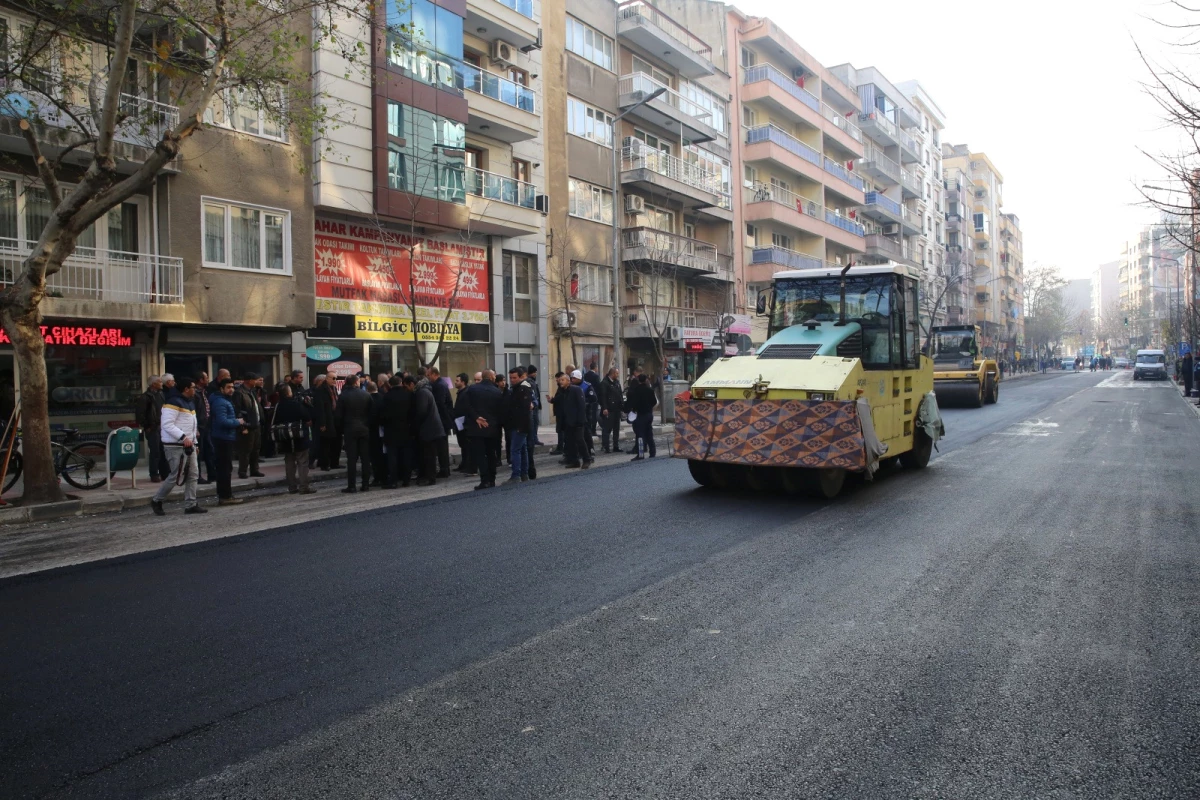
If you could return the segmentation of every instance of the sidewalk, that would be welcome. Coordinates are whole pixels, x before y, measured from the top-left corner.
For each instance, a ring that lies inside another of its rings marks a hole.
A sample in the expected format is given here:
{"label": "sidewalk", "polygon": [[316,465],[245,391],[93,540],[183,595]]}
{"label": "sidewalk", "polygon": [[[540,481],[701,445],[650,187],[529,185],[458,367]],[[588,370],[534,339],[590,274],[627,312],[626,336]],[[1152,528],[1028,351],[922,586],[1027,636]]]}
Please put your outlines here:
{"label": "sidewalk", "polygon": [[[105,487],[93,490],[79,490],[64,484],[64,489],[71,499],[57,503],[26,507],[8,505],[0,507],[0,528],[32,522],[41,522],[68,517],[98,514],[147,507],[160,485],[151,483],[147,476],[146,468],[143,464],[138,467],[137,488],[133,487],[128,472],[120,473],[112,479],[112,489]],[[266,477],[241,479],[234,476],[232,484],[235,497],[260,490],[286,487],[285,469],[282,457],[262,460],[259,467]],[[315,468],[309,472],[312,480],[317,485],[336,481],[339,487],[345,479],[345,468],[325,472]],[[544,445],[534,450],[536,455],[546,455],[556,443],[555,427],[542,425],[537,434]],[[655,424],[655,441],[660,442],[673,431],[673,425]],[[216,486],[211,484],[196,487],[198,498],[216,497]],[[9,504],[19,500],[22,486],[20,481],[3,497]],[[455,440],[451,438],[450,453],[453,468],[460,463],[461,453]],[[621,443],[633,443],[632,427],[623,423],[620,433]],[[170,501],[182,500],[182,487],[176,487],[170,497]],[[598,453],[601,443],[598,436],[594,441]]]}

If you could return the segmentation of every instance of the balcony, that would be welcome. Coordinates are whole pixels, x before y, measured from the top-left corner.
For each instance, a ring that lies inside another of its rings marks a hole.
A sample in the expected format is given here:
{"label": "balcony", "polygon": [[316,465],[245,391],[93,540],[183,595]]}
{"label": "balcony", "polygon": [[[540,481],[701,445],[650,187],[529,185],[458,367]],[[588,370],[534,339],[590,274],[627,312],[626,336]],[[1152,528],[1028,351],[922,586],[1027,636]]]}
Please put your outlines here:
{"label": "balcony", "polygon": [[731,196],[724,192],[720,176],[700,166],[644,145],[639,139],[626,138],[622,152],[621,183],[633,186],[651,195],[667,195],[687,208],[726,222],[733,220]]}
{"label": "balcony", "polygon": [[897,127],[895,137],[900,147],[901,161],[903,163],[919,162],[921,159],[921,153],[920,148],[915,139],[905,131]]}
{"label": "balcony", "polygon": [[824,157],[824,167],[825,171],[839,178],[844,182],[852,186],[860,192],[865,191],[865,182],[860,176],[856,175],[839,163],[834,161],[828,157]]}
{"label": "balcony", "polygon": [[535,186],[506,176],[476,169],[465,172],[465,188],[472,232],[482,234],[515,237],[536,233],[542,229],[544,214],[539,209],[538,194]]}
{"label": "balcony", "polygon": [[[78,146],[95,133],[90,109],[74,106],[69,115],[37,93],[13,91],[3,97],[3,107],[0,111],[0,150],[29,154],[29,147],[18,125],[22,117],[34,118],[33,129],[38,139],[54,147],[68,148],[74,146],[78,148],[65,154],[64,163],[85,166],[91,158],[90,148]],[[114,135],[118,174],[131,174],[150,156],[165,132],[178,125],[180,112],[176,106],[136,95],[121,94],[120,111],[128,117],[116,126]],[[177,172],[174,160],[166,168],[166,172]]]}
{"label": "balcony", "polygon": [[884,258],[911,266],[918,266],[916,262],[911,259],[909,250],[899,242],[877,233],[872,233],[865,236],[865,246],[867,254]]}
{"label": "balcony", "polygon": [[894,200],[878,192],[867,192],[864,198],[864,205],[860,208],[863,215],[884,223],[899,223],[906,234],[913,235],[920,232],[920,226],[912,220],[908,210]]}
{"label": "balcony", "polygon": [[864,144],[864,138],[861,130],[845,116],[839,113],[826,103],[821,102],[821,111],[826,120],[832,122],[834,126],[859,144]]}
{"label": "balcony", "polygon": [[777,185],[756,183],[748,197],[745,214],[747,221],[771,220],[811,234],[824,237],[851,250],[861,251],[865,230],[860,223],[843,215],[834,209],[825,208],[818,202],[805,198]]}
{"label": "balcony", "polygon": [[707,347],[712,347],[720,326],[719,315],[713,311],[687,308],[628,304],[622,336],[627,339],[660,339],[681,344],[685,341],[703,341]]}
{"label": "balcony", "polygon": [[820,113],[821,109],[821,101],[816,96],[799,86],[794,80],[772,65],[768,64],[759,64],[744,69],[743,85],[751,85],[766,81],[773,85],[782,89],[787,95],[803,104],[813,111]]}
{"label": "balcony", "polygon": [[826,266],[822,259],[772,245],[772,246],[755,247],[752,252],[751,264],[773,264],[789,269],[822,269]]}
{"label": "balcony", "polygon": [[733,281],[733,257],[719,252],[714,244],[647,227],[623,228],[622,235],[622,260],[629,262],[646,262],[668,266],[677,270],[680,276],[704,276],[727,282]]}
{"label": "balcony", "polygon": [[865,149],[863,158],[858,165],[858,170],[870,176],[880,182],[895,186],[900,182],[901,169],[899,165],[876,148],[868,145]]}
{"label": "balcony", "polygon": [[453,66],[458,85],[468,92],[468,114],[467,131],[509,143],[525,141],[538,137],[542,123],[536,111],[535,95],[532,90],[503,77],[463,62],[455,62]]}
{"label": "balcony", "polygon": [[539,45],[541,41],[541,30],[535,18],[532,0],[468,0],[463,25],[464,30],[471,31],[482,38],[492,40],[497,39],[502,40],[520,49],[531,48]]}
{"label": "balcony", "polygon": [[[746,147],[743,153],[743,159],[749,162],[768,160],[776,162],[817,183],[827,184],[834,190],[856,202],[866,185],[863,179],[813,148],[772,124],[746,129]],[[831,176],[841,181],[844,186],[831,182]]]}
{"label": "balcony", "polygon": [[632,107],[660,88],[666,91],[655,99],[636,108],[631,115],[673,132],[678,131],[683,139],[693,144],[708,142],[726,134],[725,129],[719,130],[713,125],[712,112],[644,73],[634,73],[619,78],[619,107],[623,110]]}
{"label": "balcony", "polygon": [[875,110],[868,113],[859,114],[859,125],[864,134],[874,141],[888,145],[894,145],[899,144],[898,136],[900,132],[896,125],[884,116],[881,111]]}
{"label": "balcony", "polygon": [[680,74],[689,78],[698,78],[714,74],[711,47],[657,8],[642,0],[628,0],[617,7],[617,35],[625,38],[659,58]]}
{"label": "balcony", "polygon": [[919,198],[923,197],[923,186],[921,181],[910,171],[901,167],[900,172],[900,183],[902,188],[902,192],[907,198]]}
{"label": "balcony", "polygon": [[[128,304],[183,305],[183,258],[141,253],[115,251],[84,247],[79,247],[66,261],[60,271],[47,279],[47,299],[54,298]],[[20,247],[16,239],[0,238],[0,284],[11,285],[31,247]]]}

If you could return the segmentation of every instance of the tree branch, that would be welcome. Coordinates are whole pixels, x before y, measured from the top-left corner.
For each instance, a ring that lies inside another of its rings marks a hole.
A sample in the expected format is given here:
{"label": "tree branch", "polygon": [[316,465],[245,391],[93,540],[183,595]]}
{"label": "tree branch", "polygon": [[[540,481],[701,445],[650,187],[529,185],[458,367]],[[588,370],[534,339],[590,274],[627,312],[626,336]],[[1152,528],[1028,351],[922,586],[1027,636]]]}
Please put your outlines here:
{"label": "tree branch", "polygon": [[98,160],[102,161],[105,169],[113,169],[115,165],[112,154],[113,143],[122,90],[121,72],[130,55],[135,28],[135,19],[138,4],[136,0],[122,0],[118,14],[113,51],[109,60],[108,79],[100,116],[97,122],[98,132],[95,154]]}
{"label": "tree branch", "polygon": [[27,119],[20,119],[19,127],[27,143],[31,149],[32,155],[43,183],[48,194],[52,207],[57,209],[62,201],[61,190],[55,172],[43,154],[32,125]]}

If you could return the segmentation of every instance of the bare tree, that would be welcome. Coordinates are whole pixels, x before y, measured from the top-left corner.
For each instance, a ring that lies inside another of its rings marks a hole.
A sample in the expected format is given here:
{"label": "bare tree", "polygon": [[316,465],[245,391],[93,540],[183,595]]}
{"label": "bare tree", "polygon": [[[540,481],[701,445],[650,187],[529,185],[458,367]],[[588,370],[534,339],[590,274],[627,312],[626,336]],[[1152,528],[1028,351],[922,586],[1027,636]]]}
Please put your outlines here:
{"label": "bare tree", "polygon": [[[336,23],[349,18],[371,18],[374,4],[341,0],[289,0],[285,3],[238,0],[29,0],[23,6],[32,23],[6,31],[8,60],[3,66],[6,86],[17,89],[3,98],[4,114],[17,117],[51,210],[34,246],[0,297],[0,321],[12,341],[20,373],[25,483],[23,502],[51,502],[62,498],[51,456],[45,345],[39,329],[41,300],[48,294],[47,280],[59,272],[86,230],[125,200],[146,189],[179,154],[182,143],[202,127],[214,99],[260,110],[306,139],[323,131],[328,109],[311,94],[308,52],[315,46],[333,46],[352,62],[368,56],[366,43],[344,39]],[[162,103],[141,102],[136,88],[126,85],[126,67],[133,55],[144,64],[157,85],[158,97],[181,109],[177,116],[164,114]],[[119,173],[119,137],[141,137],[149,153],[131,174]],[[81,161],[82,171],[66,173],[70,161]]]}
{"label": "bare tree", "polygon": [[1066,282],[1060,275],[1056,267],[1036,266],[1027,271],[1025,278],[1025,336],[1027,347],[1032,345],[1038,355],[1049,355],[1068,329],[1069,313],[1064,304],[1063,292]]}

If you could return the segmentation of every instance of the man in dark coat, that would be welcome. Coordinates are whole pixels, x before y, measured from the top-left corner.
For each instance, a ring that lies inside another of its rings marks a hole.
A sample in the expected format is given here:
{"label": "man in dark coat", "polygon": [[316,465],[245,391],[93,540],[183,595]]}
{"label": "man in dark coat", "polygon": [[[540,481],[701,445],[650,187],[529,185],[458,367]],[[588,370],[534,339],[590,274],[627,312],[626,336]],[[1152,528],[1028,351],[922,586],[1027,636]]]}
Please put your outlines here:
{"label": "man in dark coat", "polygon": [[622,452],[619,443],[619,437],[620,423],[624,400],[619,370],[613,366],[608,372],[605,378],[601,380],[597,391],[599,398],[601,411],[602,443],[603,452],[609,453],[611,439],[611,452]]}
{"label": "man in dark coat", "polygon": [[1191,352],[1190,351],[1183,356],[1181,369],[1184,387],[1185,397],[1190,397],[1192,391],[1194,375],[1194,364]]}
{"label": "man in dark coat", "polygon": [[406,376],[404,380],[405,389],[412,393],[413,398],[412,411],[412,434],[418,453],[419,475],[418,486],[430,486],[435,484],[437,454],[446,438],[445,430],[430,385],[433,377],[429,376],[424,385],[419,385],[418,379],[413,376]]}
{"label": "man in dark coat", "polygon": [[259,376],[252,372],[247,372],[243,378],[242,384],[234,390],[233,404],[240,418],[244,420],[244,426],[240,429],[237,444],[238,468],[238,477],[244,479],[249,476],[258,477],[266,477],[259,468],[262,429],[266,422],[264,410],[259,398],[258,388]]}
{"label": "man in dark coat", "polygon": [[373,413],[376,424],[372,425],[369,432],[369,442],[372,465],[372,478],[371,485],[381,487],[386,483],[387,475],[387,460],[381,430],[381,425],[377,422],[381,419],[382,406],[386,391],[368,379],[363,378],[362,382],[372,401],[373,407]]}
{"label": "man in dark coat", "polygon": [[450,462],[448,444],[448,437],[454,430],[454,412],[449,387],[443,382],[438,367],[430,367],[427,371],[427,376],[430,382],[429,388],[433,396],[439,419],[442,426],[443,435],[437,442],[437,459],[438,465],[437,478],[450,478]]}
{"label": "man in dark coat", "polygon": [[151,375],[147,390],[138,397],[135,412],[136,421],[142,431],[146,444],[148,473],[151,481],[157,483],[165,479],[168,472],[166,459],[160,433],[161,413],[164,402],[161,377]]}
{"label": "man in dark coat", "polygon": [[[645,375],[639,375],[629,389],[625,405],[625,410],[634,414],[635,418],[631,424],[635,434],[636,439],[640,439],[644,445],[649,458],[654,458],[656,453],[653,432],[653,411],[657,403],[657,398],[649,381]],[[642,460],[643,456],[635,448],[635,456],[632,460]]]}
{"label": "man in dark coat", "polygon": [[538,435],[538,430],[540,423],[540,412],[543,406],[539,383],[537,378],[538,370],[537,365],[531,364],[527,367],[526,380],[531,385],[534,401],[534,408],[531,414],[531,421],[530,436],[531,448],[543,445]]}
{"label": "man in dark coat", "polygon": [[[473,458],[469,441],[464,430],[459,430],[456,424],[455,432],[460,452],[460,464],[455,471],[470,475],[477,474],[477,467]],[[470,384],[467,373],[459,373],[454,380],[454,386],[457,391],[453,411],[453,419],[465,418],[467,413],[465,394]]]}
{"label": "man in dark coat", "polygon": [[347,494],[356,492],[357,463],[361,460],[362,470],[361,491],[368,491],[371,477],[371,468],[369,442],[370,427],[375,423],[373,401],[366,391],[359,386],[358,376],[350,376],[345,382],[341,393],[338,399],[336,415],[342,432],[347,458],[347,488],[342,491]]}
{"label": "man in dark coat", "polygon": [[495,384],[495,372],[486,370],[481,373],[481,380],[464,391],[465,433],[478,468],[481,481],[475,488],[479,490],[494,487],[497,465],[495,442],[500,438],[503,394]]}
{"label": "man in dark coat", "polygon": [[531,413],[533,406],[533,389],[526,379],[524,367],[518,366],[509,371],[509,388],[506,407],[504,411],[504,424],[511,446],[510,453],[511,475],[508,482],[524,482],[530,479],[532,444],[529,438],[530,434]]}
{"label": "man in dark coat", "polygon": [[[600,414],[602,407],[598,394],[598,388],[602,377],[596,372],[597,365],[593,362],[584,373],[582,377],[583,383],[587,385],[584,390],[587,410],[587,431],[589,437],[594,437],[599,435],[597,428],[601,421]],[[586,387],[591,387],[592,391],[589,393]]]}
{"label": "man in dark coat", "polygon": [[209,380],[206,372],[200,372],[195,382],[196,389],[193,401],[195,407],[199,440],[197,444],[199,455],[197,462],[198,468],[203,465],[208,478],[201,478],[196,482],[200,485],[212,484],[216,473],[215,458],[215,450],[211,438],[211,401],[209,397]]}
{"label": "man in dark coat", "polygon": [[316,383],[313,390],[314,420],[313,425],[319,441],[319,466],[322,471],[339,468],[341,447],[337,419],[338,393],[336,383],[336,377],[329,373],[321,381]]}
{"label": "man in dark coat", "polygon": [[[572,382],[571,377],[561,372],[555,375],[559,389],[551,400],[555,407],[555,414],[563,428],[563,437],[567,468],[590,468],[592,461],[586,444],[584,433],[587,417],[583,391],[580,385]],[[574,375],[582,377],[579,371],[575,370]]]}
{"label": "man in dark coat", "polygon": [[[310,487],[308,451],[310,444],[308,425],[311,420],[311,411],[295,396],[297,389],[295,384],[289,381],[280,386],[273,417],[273,428],[281,428],[287,426],[291,435],[286,438],[276,441],[277,451],[284,455],[285,463],[285,472],[289,492],[293,494],[313,494],[316,490]],[[267,431],[270,436],[274,431]]]}
{"label": "man in dark coat", "polygon": [[393,375],[389,380],[389,390],[383,397],[380,422],[384,432],[383,438],[387,456],[388,470],[385,488],[394,489],[401,485],[408,487],[412,469],[412,461],[409,456],[412,439],[412,393],[404,388],[401,375]]}

